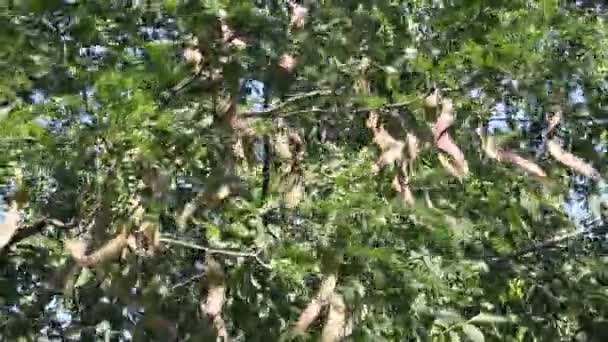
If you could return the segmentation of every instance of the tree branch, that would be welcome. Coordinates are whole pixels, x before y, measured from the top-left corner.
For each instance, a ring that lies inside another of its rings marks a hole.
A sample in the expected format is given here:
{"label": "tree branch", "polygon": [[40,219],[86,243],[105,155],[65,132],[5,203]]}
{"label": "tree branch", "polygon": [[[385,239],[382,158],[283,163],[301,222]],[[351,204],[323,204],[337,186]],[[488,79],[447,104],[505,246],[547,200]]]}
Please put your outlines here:
{"label": "tree branch", "polygon": [[210,254],[217,254],[229,256],[238,257],[252,258],[263,267],[267,269],[271,269],[271,266],[263,261],[259,256],[259,253],[238,251],[232,250],[222,249],[218,249],[210,247],[198,245],[193,243],[176,239],[171,238],[164,236],[166,237],[160,237],[159,242],[180,246],[203,251]]}
{"label": "tree branch", "polygon": [[177,289],[181,287],[185,286],[201,278],[205,275],[204,273],[200,273],[190,277],[172,286],[169,291],[172,292]]}
{"label": "tree branch", "polygon": [[366,113],[372,111],[377,111],[390,109],[394,109],[406,107],[410,105],[415,102],[412,100],[410,101],[406,101],[395,103],[389,104],[385,104],[380,106],[363,108],[357,109],[354,111],[357,113]]}
{"label": "tree branch", "polygon": [[268,109],[260,111],[253,111],[241,113],[241,117],[262,117],[271,116],[279,112],[286,107],[302,100],[305,99],[318,96],[328,96],[333,94],[334,92],[328,89],[318,90],[312,91],[305,93],[297,94],[283,102],[280,103]]}
{"label": "tree branch", "polygon": [[[326,96],[332,94],[329,90],[328,93],[322,92],[323,93],[313,94],[317,92],[312,92],[299,95],[280,104],[272,108],[257,112],[250,111],[240,114],[244,117],[253,117],[257,118],[268,117],[286,117],[294,115],[310,113],[325,113],[333,111],[333,109],[315,108],[297,110],[293,111],[281,112],[281,109],[283,109],[289,105],[294,103],[307,97],[320,96]],[[388,104],[372,107],[368,107],[351,110],[355,113],[367,113],[373,111],[379,111],[393,109],[403,108],[410,105],[415,101],[405,101],[396,103]]]}
{"label": "tree branch", "polygon": [[536,244],[530,246],[511,254],[505,256],[497,257],[492,257],[490,262],[498,263],[507,261],[518,258],[527,254],[536,253],[546,249],[552,248],[567,240],[574,238],[578,238],[586,232],[584,231],[575,231],[577,232],[566,233],[552,238]]}

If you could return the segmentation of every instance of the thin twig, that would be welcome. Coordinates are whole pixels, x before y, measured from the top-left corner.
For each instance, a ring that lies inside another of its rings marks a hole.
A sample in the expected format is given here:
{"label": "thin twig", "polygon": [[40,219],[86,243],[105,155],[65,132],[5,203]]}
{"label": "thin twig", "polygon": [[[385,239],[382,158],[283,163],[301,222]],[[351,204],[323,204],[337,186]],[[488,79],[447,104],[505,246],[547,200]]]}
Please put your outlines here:
{"label": "thin twig", "polygon": [[204,275],[204,273],[200,273],[190,277],[185,280],[180,282],[176,284],[170,288],[170,292],[172,292],[178,288],[182,287],[189,284],[190,283],[203,277]]}
{"label": "thin twig", "polygon": [[[302,114],[313,113],[325,113],[335,111],[335,109],[314,108],[297,110],[286,112],[281,112],[281,109],[285,108],[286,106],[303,98],[318,95],[329,95],[329,93],[310,92],[310,93],[299,95],[280,104],[270,109],[257,112],[247,112],[240,114],[244,117],[266,117],[268,116],[285,117]],[[402,102],[390,104],[384,104],[379,106],[356,109],[352,109],[353,112],[358,113],[366,113],[372,111],[378,111],[390,109],[402,108],[410,105],[415,101],[409,101],[405,102]]]}
{"label": "thin twig", "polygon": [[329,109],[310,108],[312,109],[306,109],[279,113],[278,112],[277,117],[287,117],[295,115],[303,114],[316,113],[326,113],[332,111]]}
{"label": "thin twig", "polygon": [[56,219],[55,219],[50,218],[46,220],[48,225],[49,224],[50,224],[57,227],[64,228],[68,228],[75,227],[77,224],[76,220],[73,218],[69,221],[66,223]]}
{"label": "thin twig", "polygon": [[294,103],[304,99],[313,97],[318,96],[328,96],[333,94],[332,90],[325,89],[323,90],[317,90],[301,94],[297,94],[283,102],[280,103],[268,109],[260,111],[255,111],[245,112],[240,115],[246,117],[260,117],[269,116],[276,113],[280,111],[284,108]]}
{"label": "thin twig", "polygon": [[160,237],[159,242],[176,245],[193,249],[202,250],[210,254],[218,254],[237,257],[241,257],[252,258],[256,260],[260,265],[267,269],[271,269],[270,265],[262,261],[260,257],[259,258],[259,253],[238,251],[232,250],[212,248],[210,247],[198,245],[190,242],[180,240],[167,237]]}
{"label": "thin twig", "polygon": [[493,262],[498,263],[518,258],[527,254],[536,253],[546,249],[552,248],[567,240],[574,238],[577,238],[586,232],[581,231],[577,231],[557,236],[545,241],[533,245],[525,248],[516,252],[505,256],[499,257],[494,257],[490,260]]}
{"label": "thin twig", "polygon": [[384,110],[389,109],[394,109],[399,108],[406,107],[410,105],[416,101],[413,100],[409,100],[411,101],[407,101],[389,104],[384,104],[379,106],[356,109],[355,112],[360,113],[366,113],[372,111]]}

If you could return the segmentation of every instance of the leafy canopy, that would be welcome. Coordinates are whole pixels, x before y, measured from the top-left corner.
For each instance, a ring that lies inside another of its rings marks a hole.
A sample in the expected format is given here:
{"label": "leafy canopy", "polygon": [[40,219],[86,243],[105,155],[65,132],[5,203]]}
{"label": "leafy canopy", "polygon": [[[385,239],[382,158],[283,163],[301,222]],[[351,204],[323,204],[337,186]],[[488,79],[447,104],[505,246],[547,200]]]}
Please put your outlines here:
{"label": "leafy canopy", "polygon": [[[7,340],[34,338],[85,340],[203,340],[217,336],[229,340],[286,340],[461,341],[603,340],[607,333],[606,263],[601,244],[585,238],[603,233],[608,191],[606,184],[606,45],[605,10],[591,1],[520,0],[498,1],[251,1],[247,0],[187,1],[29,1],[10,1],[1,14],[4,25],[0,33],[0,171],[6,209],[0,225],[0,317],[0,337]],[[574,227],[563,204],[572,188],[580,195],[578,214],[596,218]],[[583,93],[584,100],[572,99],[575,92]]]}

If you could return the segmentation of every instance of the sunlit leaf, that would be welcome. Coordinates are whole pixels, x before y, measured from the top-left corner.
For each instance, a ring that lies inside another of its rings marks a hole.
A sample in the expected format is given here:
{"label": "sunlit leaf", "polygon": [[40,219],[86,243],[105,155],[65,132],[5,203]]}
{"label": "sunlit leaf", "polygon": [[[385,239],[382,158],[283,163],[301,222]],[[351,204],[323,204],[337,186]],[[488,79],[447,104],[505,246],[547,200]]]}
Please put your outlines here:
{"label": "sunlit leaf", "polygon": [[470,319],[469,322],[474,323],[503,323],[511,321],[508,317],[482,312]]}
{"label": "sunlit leaf", "polygon": [[471,324],[462,324],[462,329],[465,335],[473,342],[483,342],[486,340],[485,339],[484,335],[480,329],[475,326]]}

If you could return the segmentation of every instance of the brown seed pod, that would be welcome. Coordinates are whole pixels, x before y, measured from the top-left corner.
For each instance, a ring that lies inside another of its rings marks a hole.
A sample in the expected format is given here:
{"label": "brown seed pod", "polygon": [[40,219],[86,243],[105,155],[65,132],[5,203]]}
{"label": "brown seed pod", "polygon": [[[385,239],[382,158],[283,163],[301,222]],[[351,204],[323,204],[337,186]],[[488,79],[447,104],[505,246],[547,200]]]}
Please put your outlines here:
{"label": "brown seed pod", "polygon": [[337,282],[337,276],[334,274],[328,274],[323,280],[320,288],[317,294],[310,302],[307,306],[301,313],[298,320],[295,325],[294,330],[295,334],[304,334],[312,322],[314,322],[319,315],[323,306],[327,305],[334,292]]}
{"label": "brown seed pod", "polygon": [[439,92],[438,90],[434,90],[434,91],[423,99],[423,106],[428,119],[434,119],[435,116],[437,116],[437,110],[440,104],[441,99],[440,98]]}
{"label": "brown seed pod", "polygon": [[549,154],[554,158],[564,165],[570,168],[576,172],[590,178],[596,180],[600,180],[601,176],[598,170],[596,169],[589,163],[569,152],[563,149],[559,143],[555,139],[551,139],[547,144]]}
{"label": "brown seed pod", "polygon": [[277,133],[274,138],[274,149],[276,157],[282,160],[292,160],[292,155],[289,142],[289,138],[287,134],[283,133]]}
{"label": "brown seed pod", "polygon": [[19,222],[20,218],[18,206],[16,201],[12,201],[7,211],[4,215],[4,219],[2,223],[0,223],[0,250],[6,246],[10,242],[14,235],[17,231],[19,227]]}
{"label": "brown seed pod", "polygon": [[482,142],[482,148],[487,156],[500,162],[509,162],[518,166],[532,175],[542,178],[546,177],[547,175],[541,167],[534,162],[519,155],[512,151],[501,148],[498,146],[493,136],[487,136],[487,137],[480,133],[480,135]]}
{"label": "brown seed pod", "polygon": [[110,240],[98,249],[86,256],[86,242],[79,240],[69,240],[65,242],[65,247],[80,266],[87,267],[94,266],[102,262],[109,261],[121,256],[123,251],[128,245],[128,234],[124,230],[114,238]]}
{"label": "brown seed pod", "polygon": [[297,59],[290,54],[286,53],[284,53],[280,58],[279,62],[279,66],[286,71],[290,73],[294,70],[297,64]]}
{"label": "brown seed pod", "polygon": [[284,207],[288,209],[292,209],[296,208],[304,197],[304,183],[301,174],[290,174],[287,178],[286,182],[287,190],[284,195]]}
{"label": "brown seed pod", "polygon": [[329,300],[329,310],[324,327],[322,331],[321,340],[323,342],[336,342],[341,340],[345,336],[346,320],[346,307],[343,298],[340,294],[334,293]]}
{"label": "brown seed pod", "polygon": [[290,1],[289,4],[291,8],[292,14],[291,12],[290,24],[293,28],[300,29],[304,27],[309,10],[305,7],[301,5],[294,1]]}

